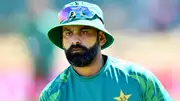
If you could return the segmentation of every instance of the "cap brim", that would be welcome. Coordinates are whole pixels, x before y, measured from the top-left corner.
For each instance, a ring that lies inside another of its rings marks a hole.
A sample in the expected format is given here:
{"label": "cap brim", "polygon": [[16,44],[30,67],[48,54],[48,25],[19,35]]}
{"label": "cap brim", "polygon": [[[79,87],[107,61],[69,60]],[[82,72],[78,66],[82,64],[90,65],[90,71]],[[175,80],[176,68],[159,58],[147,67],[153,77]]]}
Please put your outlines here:
{"label": "cap brim", "polygon": [[104,32],[106,37],[106,41],[104,45],[101,46],[101,49],[104,49],[108,47],[114,42],[114,38],[113,37],[105,28],[103,24],[101,24],[102,22],[98,19],[94,19],[96,20],[82,20],[72,21],[67,23],[61,24],[60,25],[53,28],[49,30],[48,35],[49,38],[51,42],[60,48],[63,49],[62,44],[62,40],[61,36],[62,30],[62,26],[76,25],[80,25],[93,27],[98,29]]}

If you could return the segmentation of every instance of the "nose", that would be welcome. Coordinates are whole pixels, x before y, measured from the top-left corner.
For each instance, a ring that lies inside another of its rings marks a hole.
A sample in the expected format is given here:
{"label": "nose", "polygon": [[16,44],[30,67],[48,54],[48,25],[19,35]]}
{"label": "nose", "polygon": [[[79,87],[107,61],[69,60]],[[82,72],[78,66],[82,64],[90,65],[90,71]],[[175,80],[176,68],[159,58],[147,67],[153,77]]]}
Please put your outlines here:
{"label": "nose", "polygon": [[73,37],[72,40],[72,44],[74,45],[78,44],[82,44],[82,42],[79,36],[78,37],[77,35]]}

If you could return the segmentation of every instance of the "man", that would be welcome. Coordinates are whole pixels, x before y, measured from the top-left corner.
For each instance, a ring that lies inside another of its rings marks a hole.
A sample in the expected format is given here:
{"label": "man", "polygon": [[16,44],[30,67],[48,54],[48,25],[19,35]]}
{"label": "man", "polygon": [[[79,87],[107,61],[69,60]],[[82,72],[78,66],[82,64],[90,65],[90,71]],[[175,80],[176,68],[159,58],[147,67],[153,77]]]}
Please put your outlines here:
{"label": "man", "polygon": [[56,27],[51,29],[48,33],[49,39],[57,46],[65,51],[66,57],[71,65],[65,70],[61,73],[45,87],[40,96],[40,101],[172,101],[166,90],[152,73],[137,65],[132,63],[116,59],[112,57],[101,54],[101,50],[107,48],[113,43],[114,39],[112,35],[105,29],[103,19],[103,15],[101,9],[97,5],[81,1],[77,1],[66,4],[62,11],[57,15],[60,20],[60,25]]}

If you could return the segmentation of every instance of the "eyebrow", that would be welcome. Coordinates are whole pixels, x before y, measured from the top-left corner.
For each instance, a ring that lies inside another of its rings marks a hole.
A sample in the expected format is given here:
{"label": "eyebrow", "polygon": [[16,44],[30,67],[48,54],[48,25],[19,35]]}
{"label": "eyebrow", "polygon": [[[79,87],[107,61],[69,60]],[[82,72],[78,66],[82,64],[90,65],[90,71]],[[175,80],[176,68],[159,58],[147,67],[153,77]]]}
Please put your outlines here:
{"label": "eyebrow", "polygon": [[[85,26],[81,28],[80,29],[80,30],[91,29],[93,28],[89,26]],[[70,29],[66,28],[64,28],[63,31],[72,31]]]}
{"label": "eyebrow", "polygon": [[64,27],[63,32],[66,31],[72,31],[70,29],[66,28],[65,29]]}
{"label": "eyebrow", "polygon": [[81,30],[87,29],[91,29],[93,28],[89,26],[85,26],[80,29]]}

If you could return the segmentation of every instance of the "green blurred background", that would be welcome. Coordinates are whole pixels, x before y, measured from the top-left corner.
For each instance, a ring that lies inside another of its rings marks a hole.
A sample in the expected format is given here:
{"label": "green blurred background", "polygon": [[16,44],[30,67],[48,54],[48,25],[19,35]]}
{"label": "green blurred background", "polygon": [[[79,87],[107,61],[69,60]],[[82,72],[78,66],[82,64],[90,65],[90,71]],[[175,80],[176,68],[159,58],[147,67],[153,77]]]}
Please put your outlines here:
{"label": "green blurred background", "polygon": [[[47,33],[48,30],[59,23],[57,17],[57,13],[60,11],[64,4],[71,2],[73,0],[1,0],[0,5],[0,78],[0,101],[37,101],[40,93],[47,83],[62,71],[69,65],[66,59],[63,51],[55,46],[48,40]],[[103,50],[103,53],[117,58],[135,62],[145,67],[153,72],[163,84],[173,99],[173,101],[180,101],[180,81],[179,77],[180,71],[180,9],[180,0],[85,0],[85,1],[97,4],[101,7],[104,13],[105,25],[108,30],[112,33],[115,38],[115,42],[110,48]]]}

